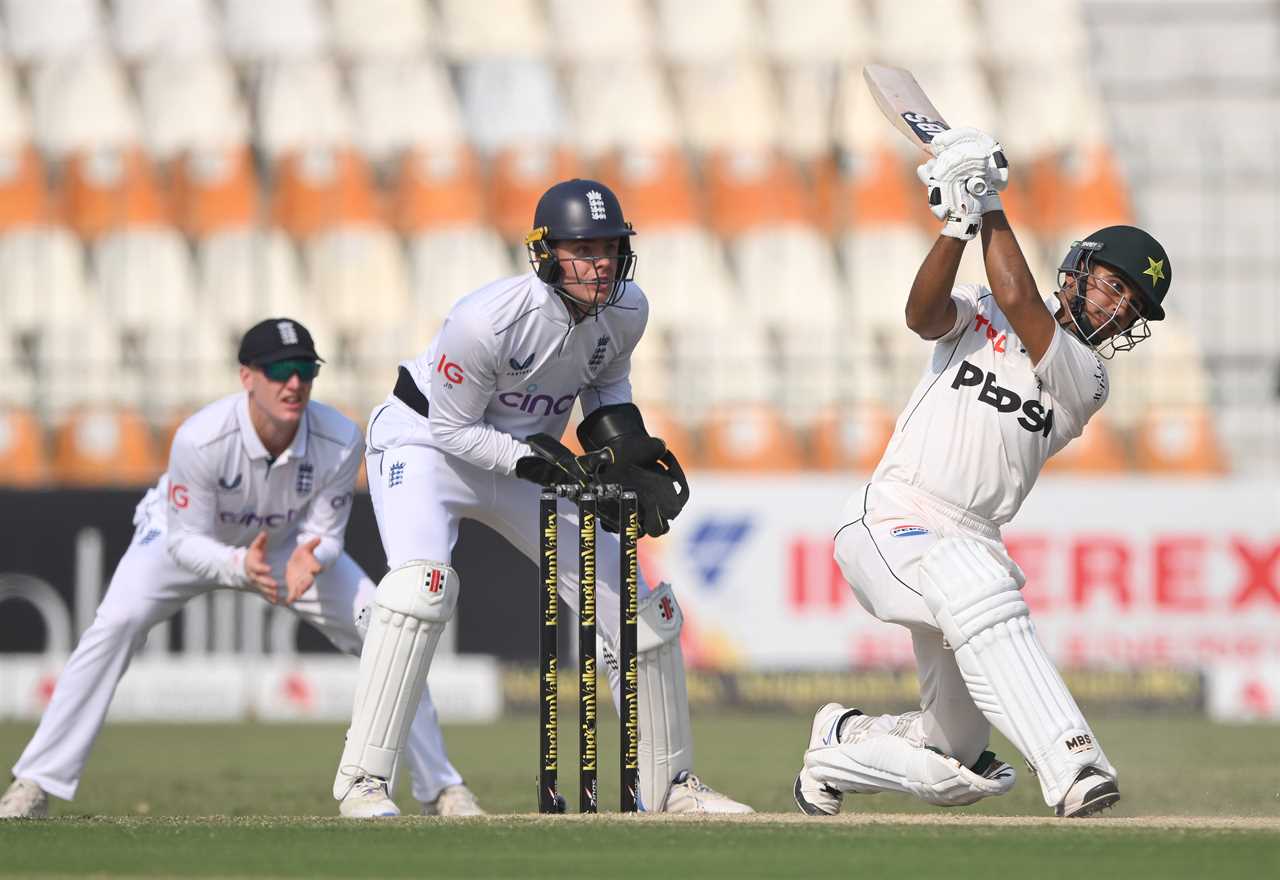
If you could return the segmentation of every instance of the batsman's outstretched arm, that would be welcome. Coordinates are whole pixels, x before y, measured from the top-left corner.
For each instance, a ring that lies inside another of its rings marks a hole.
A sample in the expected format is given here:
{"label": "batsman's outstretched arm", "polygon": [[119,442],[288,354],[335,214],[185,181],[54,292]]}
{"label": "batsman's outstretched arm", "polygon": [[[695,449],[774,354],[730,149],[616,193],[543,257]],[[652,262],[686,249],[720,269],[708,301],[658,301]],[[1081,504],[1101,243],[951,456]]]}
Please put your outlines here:
{"label": "batsman's outstretched arm", "polygon": [[1034,365],[1038,363],[1048,350],[1056,332],[1056,321],[1044,304],[1030,269],[1003,211],[994,211],[984,214],[981,234],[987,278],[996,302],[1008,318]]}
{"label": "batsman's outstretched arm", "polygon": [[935,340],[945,335],[953,329],[957,319],[957,311],[951,295],[966,241],[944,235],[939,237],[918,270],[909,295],[905,311],[907,327],[925,340]]}

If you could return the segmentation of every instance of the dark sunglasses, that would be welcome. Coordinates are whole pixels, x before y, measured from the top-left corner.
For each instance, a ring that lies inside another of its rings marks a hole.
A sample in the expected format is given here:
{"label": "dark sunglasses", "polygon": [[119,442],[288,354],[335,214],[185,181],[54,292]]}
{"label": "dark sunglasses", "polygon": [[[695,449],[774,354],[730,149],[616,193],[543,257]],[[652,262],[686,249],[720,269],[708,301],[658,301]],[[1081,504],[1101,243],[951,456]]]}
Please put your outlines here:
{"label": "dark sunglasses", "polygon": [[302,359],[291,359],[273,362],[262,366],[262,371],[270,381],[285,383],[296,373],[302,382],[311,382],[319,372],[320,363],[312,360]]}

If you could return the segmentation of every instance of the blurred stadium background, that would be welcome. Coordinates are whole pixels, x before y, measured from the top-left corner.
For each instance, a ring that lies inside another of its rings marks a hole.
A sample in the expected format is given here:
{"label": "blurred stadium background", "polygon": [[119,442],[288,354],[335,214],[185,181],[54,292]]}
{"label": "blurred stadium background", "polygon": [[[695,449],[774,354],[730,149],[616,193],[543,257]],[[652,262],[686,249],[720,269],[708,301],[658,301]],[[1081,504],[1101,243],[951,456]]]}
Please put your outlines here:
{"label": "blurred stadium background", "polygon": [[[902,324],[906,290],[936,231],[913,173],[920,158],[878,114],[861,81],[861,65],[874,60],[910,67],[950,122],[987,127],[1004,142],[1014,170],[1006,206],[1044,291],[1070,241],[1109,223],[1138,222],[1164,242],[1176,272],[1168,318],[1138,350],[1114,359],[1112,402],[1052,468],[1007,537],[1031,580],[1041,631],[1090,705],[1191,708],[1225,720],[1280,718],[1280,115],[1280,7],[1268,0],[272,0],[3,0],[0,16],[0,544],[0,717],[33,720],[131,535],[131,507],[166,464],[168,437],[195,407],[235,389],[235,340],[265,315],[291,315],[309,325],[327,362],[314,393],[361,422],[393,384],[396,361],[421,351],[454,300],[485,281],[527,270],[522,242],[538,194],[559,178],[594,175],[613,186],[637,229],[638,275],[653,312],[631,379],[647,420],[695,471],[694,501],[671,536],[642,548],[651,580],[671,579],[687,609],[694,706],[809,710],[827,698],[851,694],[885,707],[913,701],[910,643],[861,612],[830,564],[830,535],[844,498],[875,462],[928,351]],[[356,666],[254,599],[224,592],[195,603],[155,634],[122,687],[114,718],[344,718]],[[448,658],[431,675],[445,718],[482,720],[533,701],[533,573],[482,529],[464,530],[458,558],[466,586]],[[376,579],[384,568],[367,500],[355,511],[349,547]],[[970,247],[960,280],[983,281],[979,248]]]}

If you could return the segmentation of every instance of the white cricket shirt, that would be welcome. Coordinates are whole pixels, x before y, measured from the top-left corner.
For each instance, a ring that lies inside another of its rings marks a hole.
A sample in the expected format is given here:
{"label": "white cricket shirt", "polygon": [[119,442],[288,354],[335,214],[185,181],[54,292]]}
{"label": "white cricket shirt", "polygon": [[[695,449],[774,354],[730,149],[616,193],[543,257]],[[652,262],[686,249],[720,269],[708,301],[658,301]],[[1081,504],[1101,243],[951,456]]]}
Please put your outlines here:
{"label": "white cricket shirt", "polygon": [[[895,432],[872,480],[891,480],[911,485],[1001,526],[1011,520],[1029,492],[1047,459],[1081,434],[1088,419],[1104,404],[1108,394],[1108,377],[1100,357],[1059,325],[1041,362],[1034,366],[988,287],[958,284],[951,293],[958,312],[955,326],[935,343],[930,363],[897,422]],[[1056,309],[1057,300],[1046,300],[1046,308]]]}
{"label": "white cricket shirt", "polygon": [[138,514],[156,520],[165,512],[168,551],[186,569],[224,586],[245,587],[249,582],[243,568],[245,549],[261,531],[268,531],[268,548],[322,538],[314,554],[325,567],[341,555],[363,444],[358,426],[332,408],[310,400],[291,446],[273,461],[250,421],[247,392],[220,399],[195,413],[180,426],[173,441],[167,472],[139,505]]}
{"label": "white cricket shirt", "polygon": [[630,356],[645,330],[649,303],[638,286],[627,282],[618,303],[576,324],[559,295],[532,272],[494,282],[460,299],[450,311],[442,327],[421,356],[403,363],[429,403],[429,418],[423,420],[422,443],[458,457],[480,468],[512,474],[518,459],[533,453],[523,439],[538,432],[561,438],[575,402],[580,396],[584,415],[603,405],[631,401]]}

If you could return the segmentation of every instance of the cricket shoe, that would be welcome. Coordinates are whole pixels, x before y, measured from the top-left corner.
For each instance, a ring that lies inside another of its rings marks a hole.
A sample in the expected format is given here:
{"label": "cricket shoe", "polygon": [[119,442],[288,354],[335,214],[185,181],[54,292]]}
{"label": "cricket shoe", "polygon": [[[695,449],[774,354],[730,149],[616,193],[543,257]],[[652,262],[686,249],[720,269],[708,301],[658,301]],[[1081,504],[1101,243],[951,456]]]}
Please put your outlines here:
{"label": "cricket shoe", "polygon": [[13,782],[0,800],[0,819],[9,818],[46,818],[48,814],[48,795],[33,779],[18,778]]}
{"label": "cricket shoe", "polygon": [[741,814],[756,812],[750,806],[736,801],[704,784],[697,776],[686,770],[676,776],[667,797],[664,811],[668,813]]}
{"label": "cricket shoe", "polygon": [[340,814],[347,818],[363,818],[396,817],[400,815],[399,809],[389,796],[386,780],[370,776],[362,776],[357,779],[340,803]]}
{"label": "cricket shoe", "polygon": [[[807,815],[835,815],[840,811],[843,793],[826,784],[818,781],[809,768],[806,760],[794,783],[793,794],[798,807]],[[839,724],[846,718],[863,715],[859,709],[849,709],[835,702],[823,705],[815,714],[806,756],[810,750],[838,745]]]}
{"label": "cricket shoe", "polygon": [[482,816],[487,814],[480,806],[473,792],[464,784],[457,784],[444,787],[435,800],[422,803],[422,814],[428,816],[456,817],[463,816]]}
{"label": "cricket shoe", "polygon": [[1082,818],[1090,816],[1115,805],[1121,799],[1116,781],[1095,767],[1086,767],[1080,773],[1069,789],[1063,801],[1056,808],[1057,816],[1065,818]]}

